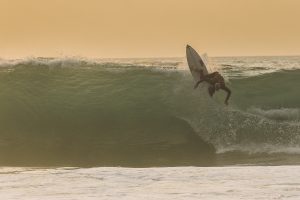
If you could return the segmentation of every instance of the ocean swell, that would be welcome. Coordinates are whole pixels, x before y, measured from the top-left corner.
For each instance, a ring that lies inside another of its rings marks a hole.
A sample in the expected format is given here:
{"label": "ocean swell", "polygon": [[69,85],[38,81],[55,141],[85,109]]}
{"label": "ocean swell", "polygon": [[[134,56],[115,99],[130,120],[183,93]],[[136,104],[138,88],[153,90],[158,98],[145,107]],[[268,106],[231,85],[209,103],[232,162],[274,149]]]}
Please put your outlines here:
{"label": "ocean swell", "polygon": [[[56,166],[137,166],[214,165],[219,162],[219,157],[232,152],[254,152],[252,147],[256,146],[261,154],[292,153],[285,149],[293,149],[292,154],[298,153],[300,128],[299,121],[300,95],[297,88],[300,84],[299,78],[300,70],[282,71],[256,76],[229,80],[233,94],[229,107],[224,106],[224,93],[220,92],[211,100],[203,86],[198,90],[193,90],[193,81],[187,70],[177,69],[178,63],[167,62],[175,68],[164,68],[164,66],[147,66],[140,64],[123,64],[111,62],[87,62],[83,61],[51,62],[46,61],[20,62],[3,67],[0,76],[0,165],[35,166],[51,165]],[[279,147],[284,150],[273,151]],[[233,163],[241,162],[234,159]]]}

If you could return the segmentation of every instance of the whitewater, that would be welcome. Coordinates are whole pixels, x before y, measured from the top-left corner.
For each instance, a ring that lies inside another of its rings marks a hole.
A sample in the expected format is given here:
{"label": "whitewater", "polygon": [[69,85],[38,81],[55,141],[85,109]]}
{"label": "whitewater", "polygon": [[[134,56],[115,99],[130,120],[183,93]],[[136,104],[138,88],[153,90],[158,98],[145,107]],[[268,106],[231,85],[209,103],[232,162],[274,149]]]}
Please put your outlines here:
{"label": "whitewater", "polygon": [[206,200],[215,199],[259,199],[285,199],[296,200],[300,198],[300,183],[299,179],[300,173],[298,166],[275,166],[277,167],[247,166],[242,167],[237,166],[233,167],[211,167],[207,168],[199,167],[146,168],[109,168],[105,167],[97,168],[67,168],[45,169],[12,168],[0,169],[1,176],[0,189],[0,194],[2,199],[29,199],[36,200],[40,199],[49,200],[63,200],[67,199],[78,200],[94,200],[99,199],[103,200],[126,199],[135,200],[144,199],[148,200],[155,199],[161,200],[166,199],[208,199]]}
{"label": "whitewater", "polygon": [[225,92],[218,92],[211,100],[204,86],[196,90],[193,89],[194,82],[188,68],[185,58],[106,59],[91,59],[74,57],[60,58],[48,58],[0,59],[0,196],[6,199],[74,199],[200,199],[299,199],[300,129],[300,57],[237,57],[211,58],[206,60],[211,71],[218,70],[223,74],[232,93],[228,106],[224,105]]}

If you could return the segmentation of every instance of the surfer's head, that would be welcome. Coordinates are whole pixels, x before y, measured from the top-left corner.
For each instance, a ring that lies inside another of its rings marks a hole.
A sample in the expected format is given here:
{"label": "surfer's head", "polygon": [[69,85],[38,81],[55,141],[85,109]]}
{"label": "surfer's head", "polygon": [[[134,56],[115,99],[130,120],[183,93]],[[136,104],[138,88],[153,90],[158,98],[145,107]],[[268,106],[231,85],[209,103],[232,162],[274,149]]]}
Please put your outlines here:
{"label": "surfer's head", "polygon": [[219,90],[221,86],[220,83],[215,83],[214,87],[216,88],[214,89],[218,91]]}

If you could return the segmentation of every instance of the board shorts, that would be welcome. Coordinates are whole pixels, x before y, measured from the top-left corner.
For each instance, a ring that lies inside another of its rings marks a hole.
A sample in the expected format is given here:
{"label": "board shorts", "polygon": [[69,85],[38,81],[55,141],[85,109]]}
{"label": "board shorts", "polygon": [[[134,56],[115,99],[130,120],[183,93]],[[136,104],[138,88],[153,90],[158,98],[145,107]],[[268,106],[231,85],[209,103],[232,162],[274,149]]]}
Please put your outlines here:
{"label": "board shorts", "polygon": [[223,77],[218,73],[216,73],[216,75],[214,77],[210,78],[209,82],[213,85],[217,84],[215,83],[220,83],[221,87],[224,87],[225,85],[225,81]]}

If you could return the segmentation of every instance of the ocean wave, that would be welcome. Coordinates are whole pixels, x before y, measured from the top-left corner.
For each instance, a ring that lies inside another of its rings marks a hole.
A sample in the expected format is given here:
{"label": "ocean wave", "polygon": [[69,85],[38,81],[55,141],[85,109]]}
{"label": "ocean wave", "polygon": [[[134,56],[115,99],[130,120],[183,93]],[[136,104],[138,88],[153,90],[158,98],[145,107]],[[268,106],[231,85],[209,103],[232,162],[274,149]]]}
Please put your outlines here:
{"label": "ocean wave", "polygon": [[[230,79],[230,87],[233,92],[229,107],[224,106],[224,92],[218,92],[212,100],[208,95],[205,87],[193,91],[193,81],[188,70],[166,70],[159,66],[158,70],[148,67],[138,65],[107,62],[93,63],[83,60],[60,60],[40,58],[36,60],[12,64],[13,70],[0,74],[0,165],[32,166],[47,165],[74,166],[163,166],[186,165],[213,165],[218,156],[215,152],[221,152],[225,149],[235,149],[241,152],[254,145],[261,152],[272,152],[264,144],[289,155],[288,149],[297,149],[300,141],[300,125],[294,121],[299,121],[300,96],[298,91],[300,70],[284,70],[252,77],[242,77],[238,79]],[[167,64],[178,66],[175,61]]]}
{"label": "ocean wave", "polygon": [[123,69],[130,68],[146,68],[144,67],[151,68],[168,69],[172,70],[176,69],[177,70],[181,70],[186,69],[186,64],[184,58],[151,58],[153,59],[145,58],[134,59],[128,58],[113,59],[105,58],[91,58],[72,56],[74,57],[59,57],[55,58],[47,57],[31,57],[16,59],[0,59],[0,68],[11,68],[23,66],[23,67],[28,66],[32,67],[33,66],[37,66],[58,67],[92,67],[99,66],[109,68],[125,68]]}

